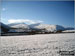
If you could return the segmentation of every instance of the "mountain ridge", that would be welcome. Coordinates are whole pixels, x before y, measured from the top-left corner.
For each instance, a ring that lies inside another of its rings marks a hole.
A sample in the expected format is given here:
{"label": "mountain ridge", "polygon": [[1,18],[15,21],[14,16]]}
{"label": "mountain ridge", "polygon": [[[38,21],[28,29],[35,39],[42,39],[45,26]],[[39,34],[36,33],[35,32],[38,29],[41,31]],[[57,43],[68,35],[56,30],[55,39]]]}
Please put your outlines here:
{"label": "mountain ridge", "polygon": [[[6,29],[8,31],[8,29],[12,29],[11,31],[15,30],[13,28],[17,28],[15,29],[16,30],[18,29],[19,32],[21,30],[21,31],[31,30],[31,31],[34,30],[37,31],[38,30],[38,31],[44,30],[45,32],[57,32],[57,31],[64,31],[64,30],[73,30],[74,28],[73,27],[65,27],[60,25],[42,24],[41,23],[31,24],[31,25],[28,25],[26,23],[12,23],[12,24],[8,24],[7,26],[6,24],[0,23],[1,25],[0,26],[3,26],[3,29]],[[22,30],[21,29],[22,29]]]}

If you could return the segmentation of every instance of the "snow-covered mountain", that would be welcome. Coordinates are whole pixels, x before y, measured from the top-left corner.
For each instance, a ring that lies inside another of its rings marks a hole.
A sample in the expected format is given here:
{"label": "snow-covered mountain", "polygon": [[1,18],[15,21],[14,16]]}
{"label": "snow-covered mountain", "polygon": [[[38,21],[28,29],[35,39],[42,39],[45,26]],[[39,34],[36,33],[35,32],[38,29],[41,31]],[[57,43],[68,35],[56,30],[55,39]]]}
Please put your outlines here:
{"label": "snow-covered mountain", "polygon": [[0,33],[1,31],[4,32],[9,32],[7,31],[12,32],[24,32],[30,30],[31,31],[36,30],[34,31],[39,31],[44,30],[44,32],[54,32],[66,30],[71,30],[75,28],[69,27],[64,27],[60,25],[56,25],[44,24],[39,23],[28,25],[24,23],[14,23],[6,25],[0,22],[0,25],[2,29],[0,29]]}
{"label": "snow-covered mountain", "polygon": [[64,27],[59,25],[54,25],[44,24],[36,23],[38,24],[34,24],[28,25],[32,28],[43,29],[44,29],[48,32],[52,32],[62,30],[64,30]]}
{"label": "snow-covered mountain", "polygon": [[29,26],[27,24],[23,23],[11,23],[13,24],[9,24],[7,25],[13,28],[17,28],[24,29],[29,29]]}

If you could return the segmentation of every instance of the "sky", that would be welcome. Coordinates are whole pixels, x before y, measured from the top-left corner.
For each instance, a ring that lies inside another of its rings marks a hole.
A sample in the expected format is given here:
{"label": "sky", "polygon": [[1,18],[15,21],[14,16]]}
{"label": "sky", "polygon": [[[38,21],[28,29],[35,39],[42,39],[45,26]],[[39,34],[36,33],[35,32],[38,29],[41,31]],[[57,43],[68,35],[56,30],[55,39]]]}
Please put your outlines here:
{"label": "sky", "polygon": [[16,23],[25,22],[27,24],[32,24],[36,23],[49,24],[57,25],[70,26],[74,26],[74,2],[72,1],[27,1],[29,2],[25,1],[4,1],[6,2],[2,2],[1,17],[1,22],[6,23],[4,24]]}

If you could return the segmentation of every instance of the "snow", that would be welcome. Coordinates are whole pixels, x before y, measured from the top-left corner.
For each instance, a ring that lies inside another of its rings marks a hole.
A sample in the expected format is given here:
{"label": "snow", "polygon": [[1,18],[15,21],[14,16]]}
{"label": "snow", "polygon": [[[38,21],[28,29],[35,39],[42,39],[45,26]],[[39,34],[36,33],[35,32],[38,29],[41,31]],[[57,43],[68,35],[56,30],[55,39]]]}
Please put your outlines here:
{"label": "snow", "polygon": [[49,33],[49,31],[52,32],[60,30],[64,30],[64,27],[59,25],[54,25],[44,24],[36,23],[38,24],[34,24],[30,25],[30,27],[40,29],[46,29]]}
{"label": "snow", "polygon": [[[39,29],[44,30],[46,31],[44,32],[55,32],[59,31],[68,30],[69,28],[69,30],[74,28],[70,27],[66,27],[66,28],[60,25],[56,25],[44,24],[39,23],[28,25],[22,22],[23,23],[16,23],[8,24],[8,26],[2,23],[1,25],[4,26],[5,30],[6,28],[10,29],[9,32],[13,32],[18,31],[17,29],[21,30],[21,32],[28,30],[33,30],[31,29],[38,30],[36,29],[41,30]],[[12,28],[17,28],[13,30]],[[20,32],[20,31],[19,30],[19,32]]]}
{"label": "snow", "polygon": [[[59,34],[45,34],[31,35],[17,36],[1,36],[1,40],[0,38],[1,42],[0,56],[60,56],[58,52],[60,51],[58,50],[61,50],[66,51],[64,50],[69,51],[75,51],[75,33],[63,33]],[[65,56],[67,56],[66,54]]]}
{"label": "snow", "polygon": [[64,32],[75,32],[75,30],[64,30],[66,31],[61,31]]}
{"label": "snow", "polygon": [[13,28],[20,28],[25,29],[29,29],[29,26],[27,24],[23,23],[14,23],[7,25]]}

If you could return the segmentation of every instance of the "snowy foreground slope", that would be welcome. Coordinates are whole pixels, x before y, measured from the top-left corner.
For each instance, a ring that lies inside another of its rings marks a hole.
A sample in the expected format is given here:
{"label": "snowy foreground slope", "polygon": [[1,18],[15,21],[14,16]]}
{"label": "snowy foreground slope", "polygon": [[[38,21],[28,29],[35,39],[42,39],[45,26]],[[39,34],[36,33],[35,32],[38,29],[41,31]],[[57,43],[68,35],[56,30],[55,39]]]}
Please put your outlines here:
{"label": "snowy foreground slope", "polygon": [[[1,39],[1,43],[0,56],[60,56],[58,52],[60,51],[58,50],[67,51],[75,51],[75,33],[64,33],[66,34],[62,33],[64,34],[47,34],[33,35],[18,36],[2,36]],[[75,55],[70,55],[73,56]],[[66,54],[65,56],[67,56]]]}

